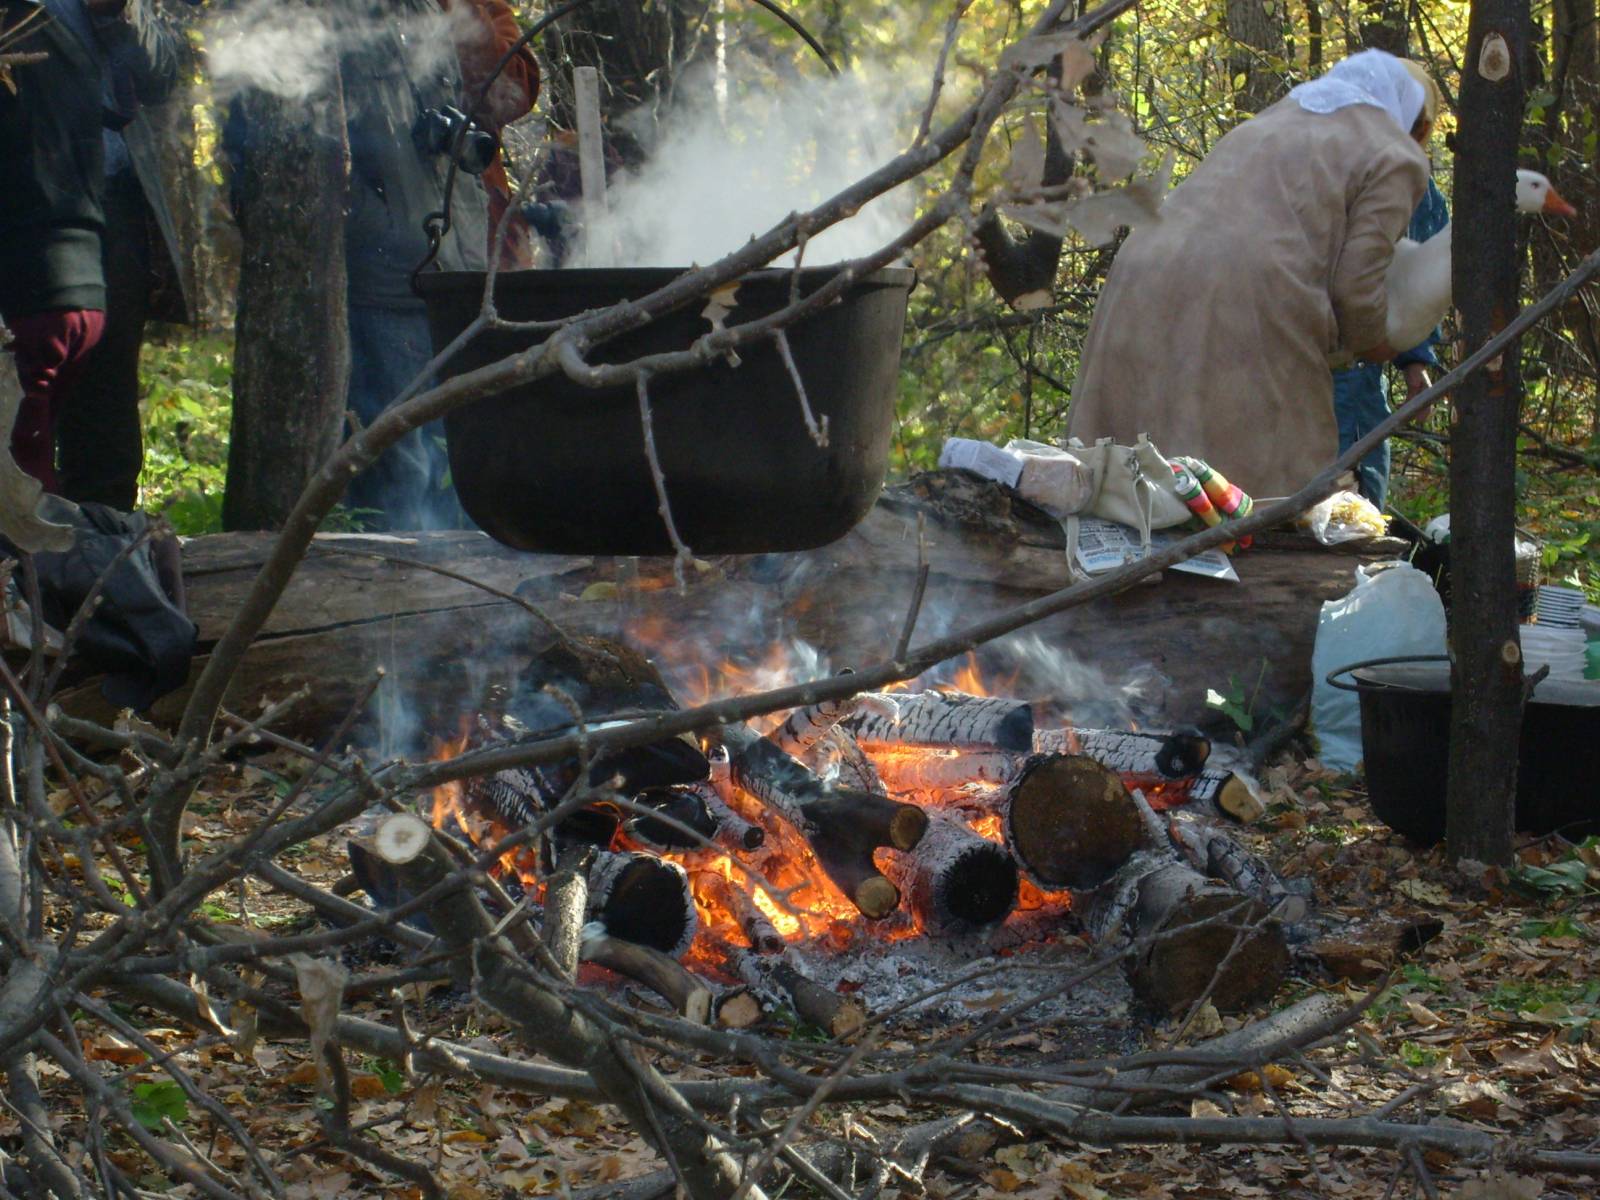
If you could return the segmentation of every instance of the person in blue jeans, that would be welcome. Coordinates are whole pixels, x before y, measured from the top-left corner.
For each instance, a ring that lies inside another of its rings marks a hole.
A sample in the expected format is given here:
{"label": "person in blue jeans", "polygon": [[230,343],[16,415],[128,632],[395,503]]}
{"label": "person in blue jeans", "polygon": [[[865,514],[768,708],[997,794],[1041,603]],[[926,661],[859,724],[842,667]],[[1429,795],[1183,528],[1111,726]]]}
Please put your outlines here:
{"label": "person in blue jeans", "polygon": [[[1362,363],[1333,371],[1335,409],[1341,454],[1389,416],[1388,386],[1384,363]],[[1408,400],[1429,385],[1428,370],[1440,366],[1434,348],[1442,339],[1437,328],[1421,345],[1398,353],[1392,364],[1404,373]],[[1355,468],[1360,493],[1381,510],[1385,505],[1390,473],[1390,452],[1387,440],[1368,453]],[[1411,217],[1408,235],[1413,241],[1424,242],[1446,226],[1450,219],[1444,195],[1430,178],[1426,192]]]}

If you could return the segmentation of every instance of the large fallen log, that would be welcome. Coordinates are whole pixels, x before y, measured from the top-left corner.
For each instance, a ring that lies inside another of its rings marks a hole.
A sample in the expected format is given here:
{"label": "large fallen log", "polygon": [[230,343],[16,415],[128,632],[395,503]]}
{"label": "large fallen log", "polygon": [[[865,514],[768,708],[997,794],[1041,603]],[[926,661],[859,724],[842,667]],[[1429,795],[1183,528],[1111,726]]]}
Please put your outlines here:
{"label": "large fallen log", "polygon": [[898,905],[899,889],[878,870],[872,854],[879,846],[907,851],[917,844],[927,825],[927,815],[919,808],[865,792],[831,787],[765,738],[740,723],[722,728],[720,736],[729,753],[730,776],[742,789],[780,813],[806,839],[825,874],[863,915],[873,918],[884,917]]}
{"label": "large fallen log", "polygon": [[[953,612],[1021,601],[1069,584],[1059,527],[1017,514],[1001,488],[984,492],[988,523],[973,526],[946,511],[939,489],[963,473],[939,472],[891,490],[853,532],[832,546],[801,554],[728,561],[721,570],[691,575],[686,591],[653,585],[670,578],[670,563],[641,560],[638,581],[609,560],[519,554],[478,534],[320,535],[232,681],[225,704],[235,712],[256,712],[261,701],[310,685],[312,693],[283,728],[307,735],[333,728],[382,667],[388,675],[372,708],[390,748],[409,748],[411,735],[453,729],[464,697],[481,689],[484,664],[533,653],[549,629],[507,594],[528,598],[567,632],[615,633],[644,623],[725,625],[725,612],[791,612],[791,631],[846,661],[872,662],[896,642],[905,613],[885,596],[909,596],[921,561],[931,568],[926,601]],[[1290,710],[1309,691],[1311,650],[1320,604],[1350,590],[1356,565],[1396,555],[1403,547],[1392,539],[1324,548],[1302,534],[1268,534],[1236,561],[1244,582],[1219,605],[1217,582],[1168,572],[1160,584],[1107,597],[1034,626],[1039,635],[1114,678],[1130,663],[1147,664],[1169,681],[1163,696],[1146,696],[1175,723],[1203,710],[1220,662],[1261,677],[1257,708]],[[273,541],[271,534],[237,533],[186,539],[182,560],[190,614],[200,628],[200,648],[191,680],[240,606]],[[62,694],[63,709],[77,715],[114,718],[91,680]],[[154,720],[172,720],[188,696],[187,686],[154,706]],[[750,625],[752,638],[767,643],[781,632],[777,621]],[[460,576],[488,584],[501,594],[487,594]]]}

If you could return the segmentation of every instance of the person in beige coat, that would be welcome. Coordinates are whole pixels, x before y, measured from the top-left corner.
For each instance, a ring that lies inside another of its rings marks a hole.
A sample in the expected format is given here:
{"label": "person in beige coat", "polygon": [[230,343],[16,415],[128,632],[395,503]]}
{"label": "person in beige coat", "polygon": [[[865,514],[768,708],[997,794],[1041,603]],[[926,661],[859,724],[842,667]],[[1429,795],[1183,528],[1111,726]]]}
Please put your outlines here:
{"label": "person in beige coat", "polygon": [[1353,56],[1228,133],[1165,201],[1160,221],[1135,229],[1118,252],[1093,316],[1072,398],[1067,432],[1089,443],[1106,436],[1128,445],[1145,432],[1163,453],[1200,456],[1256,498],[1296,492],[1338,453],[1329,358],[1343,351],[1370,361],[1386,361],[1397,351],[1385,344],[1387,266],[1428,181],[1428,161],[1421,148],[1437,113],[1437,94],[1416,65],[1374,49]]}

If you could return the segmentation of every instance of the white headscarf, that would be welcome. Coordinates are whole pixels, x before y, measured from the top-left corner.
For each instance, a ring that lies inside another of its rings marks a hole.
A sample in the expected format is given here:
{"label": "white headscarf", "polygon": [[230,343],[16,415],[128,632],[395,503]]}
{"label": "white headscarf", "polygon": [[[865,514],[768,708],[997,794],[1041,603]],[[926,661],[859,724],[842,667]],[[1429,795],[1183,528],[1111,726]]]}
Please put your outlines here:
{"label": "white headscarf", "polygon": [[1289,93],[1308,113],[1327,114],[1351,105],[1368,105],[1382,108],[1404,133],[1409,133],[1424,108],[1425,92],[1400,59],[1384,51],[1373,49],[1360,52],[1343,60],[1318,79],[1297,86]]}

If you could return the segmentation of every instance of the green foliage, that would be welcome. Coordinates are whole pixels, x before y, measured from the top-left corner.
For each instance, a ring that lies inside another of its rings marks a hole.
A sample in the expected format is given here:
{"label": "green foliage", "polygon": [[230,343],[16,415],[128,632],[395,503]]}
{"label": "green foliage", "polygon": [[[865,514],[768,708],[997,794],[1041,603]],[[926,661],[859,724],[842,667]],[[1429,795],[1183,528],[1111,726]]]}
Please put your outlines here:
{"label": "green foliage", "polygon": [[1543,897],[1574,896],[1583,895],[1593,890],[1588,882],[1588,866],[1575,857],[1541,867],[1522,865],[1512,867],[1507,873],[1511,882],[1526,891]]}
{"label": "green foliage", "polygon": [[398,1095],[406,1089],[406,1077],[404,1072],[397,1064],[385,1058],[366,1059],[364,1064],[380,1081],[388,1095]]}
{"label": "green foliage", "polygon": [[166,339],[146,341],[141,362],[141,406],[146,444],[141,486],[141,505],[148,510],[164,512],[180,534],[219,532],[226,475],[228,437],[231,414],[232,343],[226,335],[210,334],[193,337],[178,333]]}
{"label": "green foliage", "polygon": [[188,1121],[188,1102],[182,1087],[171,1081],[135,1083],[131,1089],[131,1110],[134,1117],[142,1126],[154,1132],[164,1131],[168,1119],[175,1125]]}

